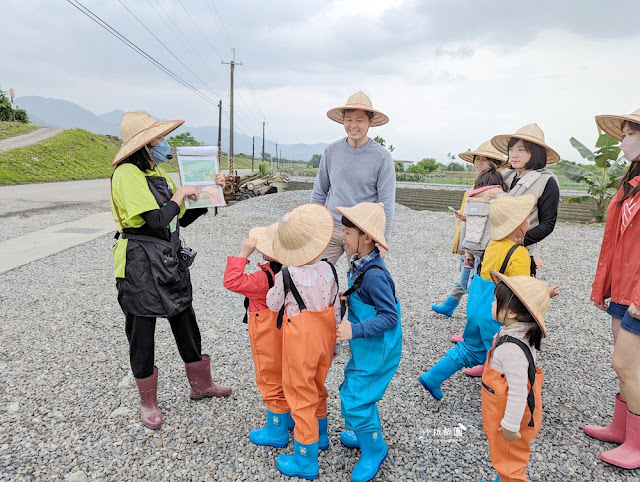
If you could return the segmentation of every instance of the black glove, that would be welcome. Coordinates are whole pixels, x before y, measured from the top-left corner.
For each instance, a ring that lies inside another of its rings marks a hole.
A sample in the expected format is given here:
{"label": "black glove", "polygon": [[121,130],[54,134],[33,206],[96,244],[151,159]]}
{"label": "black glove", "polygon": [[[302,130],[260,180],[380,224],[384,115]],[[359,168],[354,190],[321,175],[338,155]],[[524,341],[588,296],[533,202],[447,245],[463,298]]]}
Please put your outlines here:
{"label": "black glove", "polygon": [[179,220],[180,227],[186,227],[195,221],[199,217],[208,213],[208,208],[195,208],[191,209],[188,209],[184,214]]}

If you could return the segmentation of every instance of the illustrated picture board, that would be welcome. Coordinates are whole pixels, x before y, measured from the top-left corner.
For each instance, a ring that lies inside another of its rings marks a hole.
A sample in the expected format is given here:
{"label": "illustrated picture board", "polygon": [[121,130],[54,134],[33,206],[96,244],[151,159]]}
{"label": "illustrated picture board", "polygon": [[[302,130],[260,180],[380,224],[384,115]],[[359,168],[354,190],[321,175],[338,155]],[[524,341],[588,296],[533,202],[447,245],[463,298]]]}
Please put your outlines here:
{"label": "illustrated picture board", "polygon": [[199,194],[199,201],[192,201],[185,198],[185,208],[190,209],[195,208],[225,206],[225,202],[222,187],[216,184],[215,179],[219,171],[217,146],[183,146],[177,148],[177,154],[180,179],[182,185],[192,185],[197,187]]}

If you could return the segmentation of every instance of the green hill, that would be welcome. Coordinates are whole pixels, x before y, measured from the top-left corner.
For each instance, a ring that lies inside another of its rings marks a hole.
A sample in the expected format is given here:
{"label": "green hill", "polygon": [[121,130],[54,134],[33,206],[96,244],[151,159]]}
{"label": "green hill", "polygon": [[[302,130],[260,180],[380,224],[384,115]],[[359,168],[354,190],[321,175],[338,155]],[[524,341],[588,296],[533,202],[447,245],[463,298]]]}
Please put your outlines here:
{"label": "green hill", "polygon": [[14,122],[0,121],[0,140],[21,135],[26,134],[35,130],[39,128],[36,126],[19,122]]}
{"label": "green hill", "polygon": [[9,150],[0,154],[0,185],[5,185],[60,181],[102,178],[110,177],[112,170],[109,165],[120,146],[120,141],[110,137],[95,134],[79,129],[71,129],[33,145]]}

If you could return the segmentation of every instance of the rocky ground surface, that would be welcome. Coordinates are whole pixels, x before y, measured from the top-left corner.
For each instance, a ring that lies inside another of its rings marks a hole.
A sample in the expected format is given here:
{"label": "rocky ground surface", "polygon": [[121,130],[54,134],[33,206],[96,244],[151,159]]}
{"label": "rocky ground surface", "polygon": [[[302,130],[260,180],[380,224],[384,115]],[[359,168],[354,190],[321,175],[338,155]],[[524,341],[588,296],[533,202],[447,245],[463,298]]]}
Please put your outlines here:
{"label": "rocky ground surface", "polygon": [[[292,450],[257,447],[248,441],[248,432],[264,424],[264,408],[255,384],[246,324],[242,324],[242,299],[221,286],[226,256],[237,254],[242,238],[252,226],[270,224],[296,205],[308,200],[309,191],[286,193],[250,200],[222,210],[219,216],[208,215],[183,232],[188,245],[199,251],[192,272],[195,308],[203,336],[204,352],[211,354],[214,380],[234,386],[230,398],[190,402],[184,370],[167,323],[159,320],[156,335],[156,363],[160,372],[159,400],[166,422],[160,431],[147,430],[139,421],[137,390],[130,371],[123,316],[117,304],[111,257],[112,236],[106,236],[0,275],[1,328],[0,333],[0,480],[284,480],[274,466],[276,455]],[[380,405],[384,435],[391,451],[376,480],[473,480],[494,478],[483,433],[480,409],[480,381],[458,373],[443,385],[444,400],[436,402],[418,384],[417,377],[436,362],[451,345],[448,337],[463,330],[464,302],[451,319],[433,313],[430,304],[444,301],[456,273],[458,259],[449,253],[455,224],[452,214],[414,211],[398,205],[387,262],[395,280],[403,311],[404,350],[400,367]],[[618,382],[610,366],[612,343],[608,316],[594,308],[588,299],[603,228],[559,223],[555,232],[538,250],[546,265],[539,277],[561,287],[561,296],[554,299],[546,321],[549,333],[537,362],[545,372],[543,426],[534,443],[528,474],[532,481],[569,480],[639,480],[640,470],[626,471],[600,462],[598,454],[615,446],[587,438],[580,428],[586,423],[609,422]],[[338,439],[342,426],[337,392],[349,351],[344,349],[328,375],[330,449],[320,454],[320,481],[348,480],[359,453],[342,447]],[[340,273],[347,271],[344,257],[337,266]],[[254,253],[250,269],[260,260]]]}

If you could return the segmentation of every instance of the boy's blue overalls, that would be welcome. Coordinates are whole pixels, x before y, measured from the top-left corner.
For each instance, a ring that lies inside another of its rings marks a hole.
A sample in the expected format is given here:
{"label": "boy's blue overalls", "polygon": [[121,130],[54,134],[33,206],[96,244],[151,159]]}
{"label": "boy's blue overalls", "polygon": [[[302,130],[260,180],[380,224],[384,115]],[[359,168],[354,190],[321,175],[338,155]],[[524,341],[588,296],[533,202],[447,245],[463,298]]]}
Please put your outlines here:
{"label": "boy's blue overalls", "polygon": [[[396,296],[396,307],[398,315],[398,322],[394,327],[373,337],[350,339],[351,356],[345,367],[345,378],[340,387],[341,410],[347,430],[341,434],[341,441],[348,447],[362,449],[361,463],[365,464],[361,469],[362,479],[357,478],[357,465],[353,474],[354,480],[369,480],[369,475],[364,474],[373,472],[373,477],[386,456],[387,448],[381,433],[381,422],[377,404],[382,398],[390,382],[398,367],[401,356],[402,343],[401,312],[399,301]],[[344,294],[348,296],[349,315],[347,320],[353,324],[361,323],[372,319],[378,314],[375,306],[365,304],[359,296],[360,286],[366,272],[371,269],[379,269],[387,273],[386,269],[378,265],[370,265],[353,280],[349,279],[349,290]],[[366,454],[371,453],[373,459],[367,464]]]}

